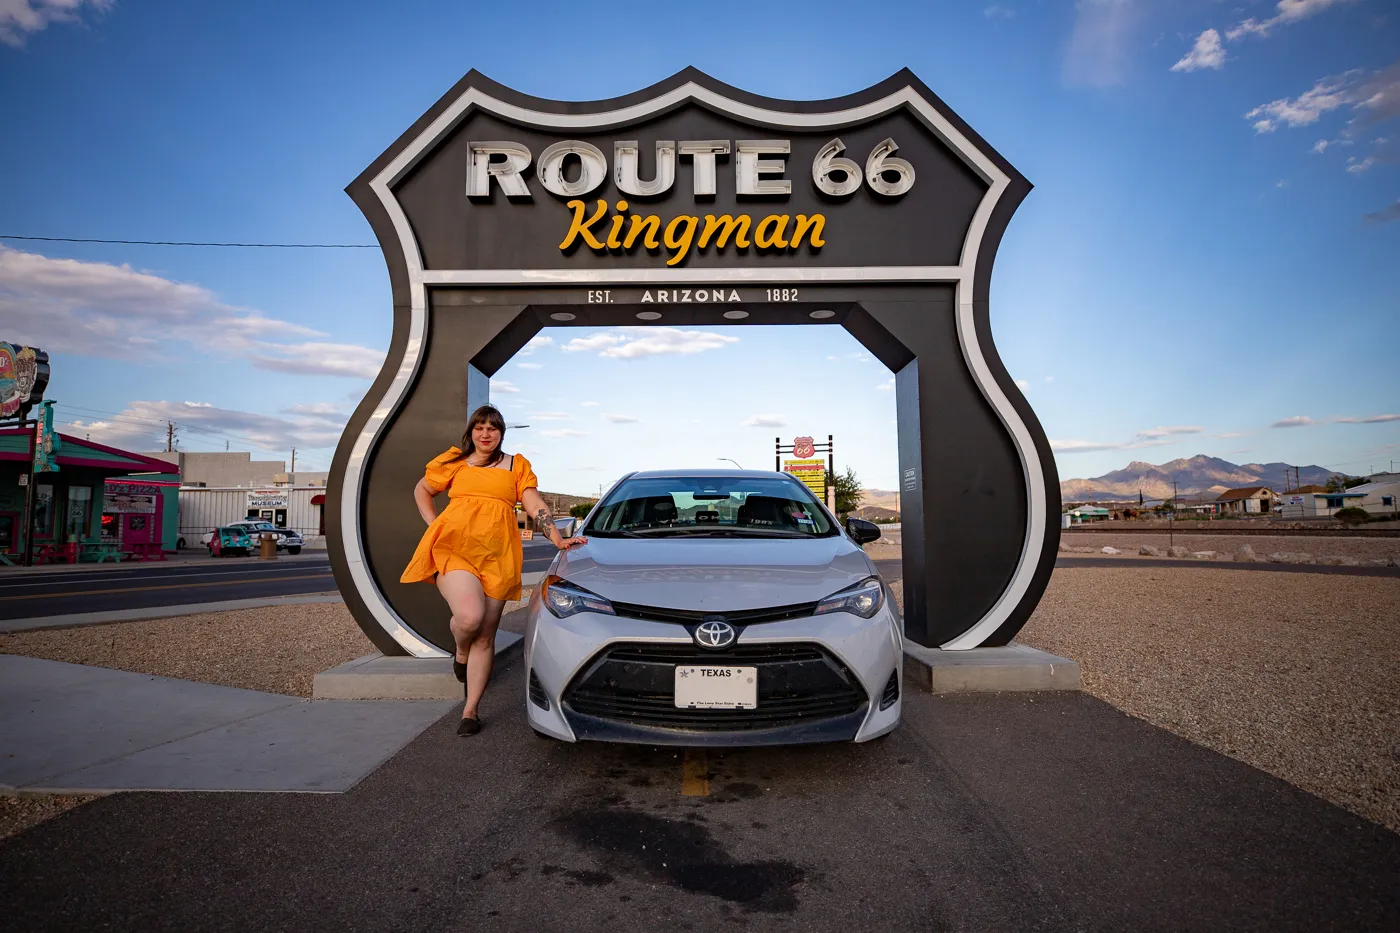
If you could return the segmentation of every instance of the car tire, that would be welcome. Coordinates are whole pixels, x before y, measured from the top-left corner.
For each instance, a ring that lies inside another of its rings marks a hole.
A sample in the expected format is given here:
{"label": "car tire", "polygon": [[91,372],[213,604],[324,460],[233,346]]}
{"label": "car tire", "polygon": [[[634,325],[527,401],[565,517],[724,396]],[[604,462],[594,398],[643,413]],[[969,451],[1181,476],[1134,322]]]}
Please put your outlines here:
{"label": "car tire", "polygon": [[296,555],[300,553],[303,547],[299,546],[292,546],[287,548],[288,553],[292,555]]}
{"label": "car tire", "polygon": [[182,537],[177,538],[177,549],[184,549],[186,546],[186,540]]}

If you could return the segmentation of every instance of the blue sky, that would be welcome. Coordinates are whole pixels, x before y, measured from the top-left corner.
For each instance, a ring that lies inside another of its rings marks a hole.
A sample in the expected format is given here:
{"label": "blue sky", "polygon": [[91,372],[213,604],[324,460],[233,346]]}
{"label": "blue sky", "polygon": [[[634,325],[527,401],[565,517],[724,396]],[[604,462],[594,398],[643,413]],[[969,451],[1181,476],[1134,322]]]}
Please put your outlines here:
{"label": "blue sky", "polygon": [[[531,5],[0,0],[0,234],[125,239],[371,243],[374,237],[342,188],[469,68],[536,96],[583,100],[628,93],[692,64],[727,82],[771,97],[820,98],[854,92],[907,65],[1037,185],[1012,222],[996,263],[991,318],[998,348],[1053,439],[1062,478],[1097,475],[1136,459],[1157,462],[1202,452],[1240,462],[1281,460],[1362,472],[1400,458],[1400,10],[1382,0],[1118,0],[889,4],[870,17],[846,4],[811,3],[774,13],[656,5]],[[183,249],[5,241],[0,249],[0,337],[48,348],[65,429],[136,449],[152,449],[172,419],[187,450],[246,449],[281,460],[296,445],[299,469],[325,468],[344,420],[377,369],[390,332],[388,279],[377,251]],[[836,434],[839,466],[853,465],[867,487],[895,487],[894,403],[888,373],[839,328],[735,328],[660,335],[558,331],[501,371],[496,399],[511,421],[531,424],[508,442],[534,459],[546,488],[583,493],[631,468],[716,464],[718,456],[765,467],[774,436]]]}

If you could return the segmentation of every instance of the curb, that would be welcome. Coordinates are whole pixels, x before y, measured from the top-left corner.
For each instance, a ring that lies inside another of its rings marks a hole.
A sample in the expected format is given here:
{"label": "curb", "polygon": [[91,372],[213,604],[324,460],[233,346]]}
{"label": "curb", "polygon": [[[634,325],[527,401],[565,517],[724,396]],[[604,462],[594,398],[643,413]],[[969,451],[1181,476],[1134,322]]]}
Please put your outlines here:
{"label": "curb", "polygon": [[[421,658],[402,656],[388,656],[375,652],[316,674],[313,683],[312,700],[462,700],[463,687],[451,673],[451,657]],[[512,632],[497,630],[495,642],[495,654],[498,663],[523,652],[523,636]]]}

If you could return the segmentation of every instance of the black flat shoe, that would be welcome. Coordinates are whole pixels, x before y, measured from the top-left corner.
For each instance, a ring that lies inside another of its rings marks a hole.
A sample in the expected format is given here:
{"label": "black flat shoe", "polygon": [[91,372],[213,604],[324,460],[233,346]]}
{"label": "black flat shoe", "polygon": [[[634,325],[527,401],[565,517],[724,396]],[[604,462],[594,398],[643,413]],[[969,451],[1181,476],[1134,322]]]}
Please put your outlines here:
{"label": "black flat shoe", "polygon": [[457,732],[457,736],[468,736],[477,734],[483,728],[479,718],[463,718],[460,723]]}
{"label": "black flat shoe", "polygon": [[461,683],[465,683],[467,667],[465,663],[457,661],[454,653],[452,667],[455,678]]}

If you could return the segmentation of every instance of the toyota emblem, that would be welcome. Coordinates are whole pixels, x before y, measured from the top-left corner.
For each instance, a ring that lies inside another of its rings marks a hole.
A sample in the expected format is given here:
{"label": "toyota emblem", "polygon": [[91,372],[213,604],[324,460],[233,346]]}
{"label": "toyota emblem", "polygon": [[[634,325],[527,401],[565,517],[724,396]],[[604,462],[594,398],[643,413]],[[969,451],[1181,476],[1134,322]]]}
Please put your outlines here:
{"label": "toyota emblem", "polygon": [[721,617],[707,618],[695,630],[693,637],[698,647],[709,649],[721,649],[729,647],[736,640],[737,634],[735,628]]}

